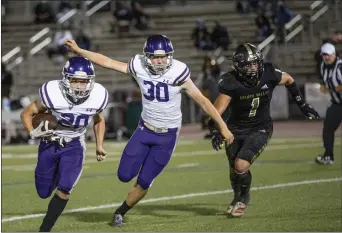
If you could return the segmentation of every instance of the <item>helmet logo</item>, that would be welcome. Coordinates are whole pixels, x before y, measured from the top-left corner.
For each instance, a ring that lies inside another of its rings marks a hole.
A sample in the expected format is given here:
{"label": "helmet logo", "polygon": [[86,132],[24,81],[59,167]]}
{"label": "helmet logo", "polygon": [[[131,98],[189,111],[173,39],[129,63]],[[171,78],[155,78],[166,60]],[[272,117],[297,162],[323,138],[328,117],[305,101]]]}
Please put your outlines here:
{"label": "helmet logo", "polygon": [[165,55],[165,53],[166,55],[165,50],[155,50],[154,53],[154,55]]}
{"label": "helmet logo", "polygon": [[75,75],[86,76],[87,76],[87,73],[82,71],[77,71],[76,70]]}

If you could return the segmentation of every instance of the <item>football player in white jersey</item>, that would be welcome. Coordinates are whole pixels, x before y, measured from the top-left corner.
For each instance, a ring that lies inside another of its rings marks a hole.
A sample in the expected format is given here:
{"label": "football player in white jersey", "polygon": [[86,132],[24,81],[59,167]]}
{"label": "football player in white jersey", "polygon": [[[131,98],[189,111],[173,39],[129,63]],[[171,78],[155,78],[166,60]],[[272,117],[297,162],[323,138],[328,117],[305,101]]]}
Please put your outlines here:
{"label": "football player in white jersey", "polygon": [[[105,121],[100,113],[106,108],[108,101],[108,92],[101,84],[95,83],[95,74],[93,65],[88,59],[81,57],[72,57],[66,63],[62,72],[62,80],[55,80],[44,83],[39,90],[40,99],[32,103],[24,109],[21,115],[22,122],[24,126],[30,133],[31,138],[41,138],[39,148],[37,165],[35,171],[35,184],[38,195],[44,199],[49,197],[55,188],[58,189],[49,204],[46,215],[40,227],[40,231],[47,232],[51,230],[59,216],[63,211],[69,199],[71,192],[79,179],[82,172],[86,149],[85,140],[85,133],[87,125],[94,119],[94,131],[96,138],[96,148],[97,160],[100,161],[105,158],[106,152],[103,148],[103,142],[105,130]],[[34,129],[32,125],[32,120],[35,114],[47,112],[54,114],[58,121],[58,126],[56,130],[45,130],[45,121],[42,121],[38,127]]]}
{"label": "football player in white jersey", "polygon": [[75,53],[85,57],[96,64],[109,69],[133,75],[139,85],[143,98],[143,108],[140,121],[136,130],[128,142],[123,152],[120,162],[117,174],[119,179],[123,182],[128,182],[138,175],[137,180],[135,184],[129,192],[127,198],[119,208],[115,210],[113,218],[113,226],[123,226],[123,216],[146,195],[147,191],[154,180],[168,163],[174,150],[178,136],[182,121],[181,104],[181,91],[183,90],[201,106],[205,112],[215,120],[224,138],[230,143],[233,141],[233,136],[220,116],[208,99],[204,97],[197,87],[194,85],[190,78],[190,71],[186,64],[173,58],[173,47],[170,40],[165,35],[154,35],[148,37],[143,49],[144,55],[134,55],[127,64],[119,61],[113,60],[103,55],[79,48],[74,40],[68,40],[64,43]]}

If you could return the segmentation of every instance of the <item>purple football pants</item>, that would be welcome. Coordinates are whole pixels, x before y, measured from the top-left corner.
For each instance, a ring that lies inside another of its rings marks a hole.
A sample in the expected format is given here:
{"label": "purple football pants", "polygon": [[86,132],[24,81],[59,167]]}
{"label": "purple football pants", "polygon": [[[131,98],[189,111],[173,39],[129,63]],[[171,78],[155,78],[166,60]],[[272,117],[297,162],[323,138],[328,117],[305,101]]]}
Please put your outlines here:
{"label": "purple football pants", "polygon": [[38,195],[42,198],[48,198],[56,187],[60,191],[67,193],[70,193],[80,177],[82,172],[85,152],[85,144],[83,139],[75,138],[70,142],[66,143],[65,147],[61,147],[58,143],[49,141],[47,142],[41,141],[39,147],[37,165],[35,171],[35,184]]}
{"label": "purple football pants", "polygon": [[168,163],[175,148],[178,135],[178,128],[170,128],[167,133],[157,133],[145,127],[143,122],[141,119],[138,126],[128,142],[123,152],[118,169],[118,179],[123,182],[128,182],[138,175],[137,182],[143,189],[148,189],[151,185],[153,181],[161,172]]}

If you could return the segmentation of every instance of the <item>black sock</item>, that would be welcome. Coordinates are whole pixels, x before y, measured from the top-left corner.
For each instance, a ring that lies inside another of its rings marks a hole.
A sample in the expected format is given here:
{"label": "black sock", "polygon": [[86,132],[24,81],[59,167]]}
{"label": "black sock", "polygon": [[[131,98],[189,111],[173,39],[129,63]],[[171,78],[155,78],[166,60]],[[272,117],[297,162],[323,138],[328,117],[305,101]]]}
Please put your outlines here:
{"label": "black sock", "polygon": [[40,227],[40,232],[50,232],[56,221],[63,211],[65,207],[67,204],[68,200],[67,200],[60,198],[56,193],[49,203],[48,208],[46,215],[43,220],[43,222]]}
{"label": "black sock", "polygon": [[125,202],[127,201],[124,201],[121,206],[117,209],[116,209],[114,213],[117,214],[121,214],[123,217],[126,213],[127,212],[133,207],[127,206],[129,205]]}
{"label": "black sock", "polygon": [[252,175],[250,171],[248,170],[249,171],[245,173],[240,175],[241,176],[240,181],[240,185],[241,193],[240,195],[242,196],[249,193],[251,186],[252,179]]}
{"label": "black sock", "polygon": [[238,174],[232,169],[231,168],[230,175],[230,180],[232,188],[234,192],[234,196],[236,196],[236,197],[240,195],[240,185],[238,183]]}

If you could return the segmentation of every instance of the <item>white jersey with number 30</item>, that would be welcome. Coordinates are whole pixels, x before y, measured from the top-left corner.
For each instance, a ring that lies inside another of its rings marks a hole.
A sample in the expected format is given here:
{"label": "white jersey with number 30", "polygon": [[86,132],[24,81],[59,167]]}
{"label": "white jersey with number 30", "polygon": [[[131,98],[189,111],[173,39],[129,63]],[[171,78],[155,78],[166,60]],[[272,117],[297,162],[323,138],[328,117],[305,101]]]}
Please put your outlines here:
{"label": "white jersey with number 30", "polygon": [[128,62],[128,67],[129,71],[135,78],[140,87],[142,95],[142,102],[143,108],[141,117],[145,121],[153,126],[163,128],[175,128],[180,127],[182,122],[181,101],[181,89],[179,86],[183,84],[190,76],[190,70],[183,62],[173,59],[173,64],[164,75],[152,75],[144,64],[144,55],[136,55]]}

